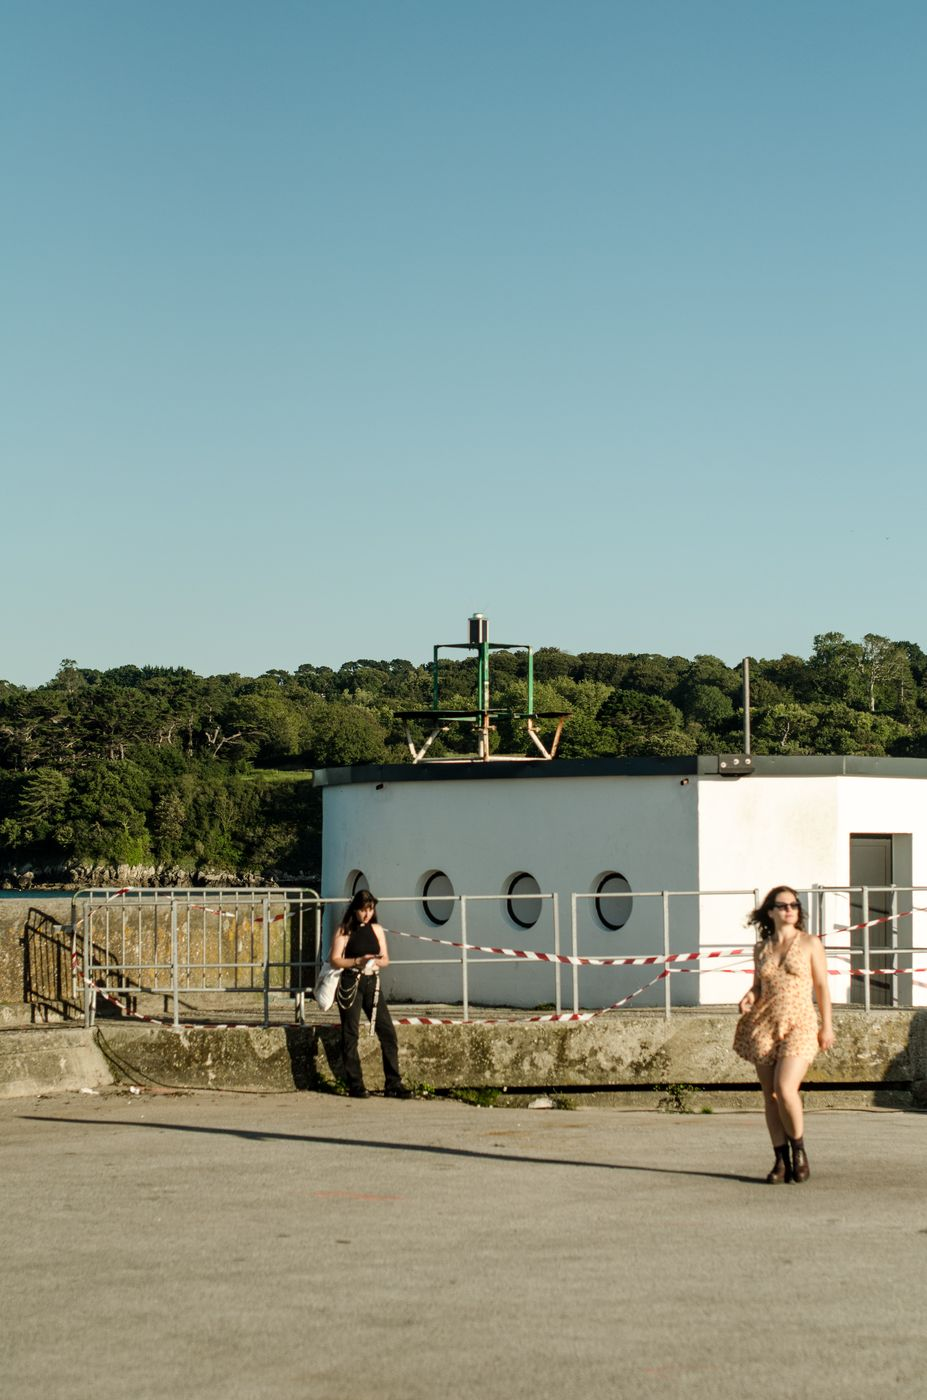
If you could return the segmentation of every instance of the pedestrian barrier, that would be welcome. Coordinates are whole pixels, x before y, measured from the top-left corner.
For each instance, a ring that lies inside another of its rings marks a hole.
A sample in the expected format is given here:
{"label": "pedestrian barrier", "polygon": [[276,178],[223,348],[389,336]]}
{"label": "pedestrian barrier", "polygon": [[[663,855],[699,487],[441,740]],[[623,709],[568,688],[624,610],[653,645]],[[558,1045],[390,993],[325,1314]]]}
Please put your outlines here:
{"label": "pedestrian barrier", "polygon": [[[380,899],[382,922],[390,924],[391,975],[401,980],[410,969],[454,979],[456,995],[417,999],[461,1004],[460,1017],[397,1015],[399,1025],[473,1024],[472,1006],[518,1005],[510,993],[528,977],[546,976],[547,984],[531,983],[535,1014],[484,1018],[479,1022],[586,1022],[655,994],[667,1018],[676,1006],[736,1002],[743,993],[736,980],[717,998],[698,996],[717,972],[747,984],[752,972],[752,938],[729,943],[706,940],[704,930],[717,924],[717,901],[736,899],[740,925],[759,897],[754,890],[700,891],[634,891],[634,912],[625,925],[650,946],[621,953],[588,950],[594,938],[587,915],[590,900],[628,899],[627,894],[570,894],[569,952],[561,947],[560,899],[557,893],[448,895],[444,899],[458,939],[391,927],[402,906],[421,922],[422,897],[393,896]],[[71,999],[90,1026],[103,1011],[143,1022],[173,1026],[225,1028],[254,1021],[209,1017],[211,1003],[246,993],[258,1000],[260,1024],[270,1025],[272,1006],[285,1001],[300,1024],[322,959],[324,940],[346,899],[319,896],[313,889],[213,890],[82,890],[73,899],[70,938]],[[810,930],[825,939],[836,1004],[856,1002],[855,988],[862,987],[861,1006],[869,1010],[873,984],[892,987],[892,1004],[913,1004],[914,988],[927,989],[927,949],[910,930],[927,928],[927,887],[816,887],[798,892],[805,899]],[[531,933],[550,948],[520,948],[470,937],[470,928],[504,927],[501,901],[532,900],[540,915]],[[635,977],[634,968],[661,969],[642,985],[612,984],[620,996],[609,995],[603,976]],[[890,911],[843,924],[832,920],[840,908],[868,910],[878,901]],[[428,957],[398,957],[396,951],[413,942],[432,945]],[[693,973],[699,981],[673,997],[674,973]],[[138,1006],[161,998],[162,1016]],[[570,981],[565,998],[563,970],[569,969]]]}

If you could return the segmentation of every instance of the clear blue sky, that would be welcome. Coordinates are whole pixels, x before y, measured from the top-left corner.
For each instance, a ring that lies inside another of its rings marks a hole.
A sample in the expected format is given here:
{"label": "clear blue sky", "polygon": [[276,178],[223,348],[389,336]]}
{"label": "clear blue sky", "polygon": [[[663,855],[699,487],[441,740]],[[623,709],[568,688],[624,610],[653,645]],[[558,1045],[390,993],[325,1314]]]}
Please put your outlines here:
{"label": "clear blue sky", "polygon": [[916,0],[290,0],[1,0],[0,23],[3,548],[0,677],[31,686],[50,678],[65,655],[88,667],[151,663],[247,673],[368,657],[428,659],[432,643],[464,639],[466,616],[484,610],[495,639],[588,650],[807,656],[816,631],[874,632],[927,644],[922,524],[927,503],[927,226],[927,6]]}

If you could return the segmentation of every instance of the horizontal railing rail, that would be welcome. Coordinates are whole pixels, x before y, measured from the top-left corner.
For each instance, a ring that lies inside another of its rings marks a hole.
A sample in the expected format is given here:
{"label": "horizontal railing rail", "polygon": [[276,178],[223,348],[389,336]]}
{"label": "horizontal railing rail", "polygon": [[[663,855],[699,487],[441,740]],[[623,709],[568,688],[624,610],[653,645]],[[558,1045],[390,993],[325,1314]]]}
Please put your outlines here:
{"label": "horizontal railing rail", "polygon": [[[430,902],[444,917],[425,916],[426,900],[421,894],[380,898],[380,917],[390,935],[390,964],[398,978],[418,968],[438,978],[445,995],[431,999],[460,1005],[463,1020],[469,1020],[472,1004],[504,1006],[516,986],[522,1001],[529,992],[556,1017],[580,1015],[583,999],[596,1015],[627,1004],[658,1005],[668,1019],[675,1006],[736,1003],[751,973],[754,934],[745,917],[760,899],[756,889],[571,892],[568,952],[562,948],[560,897],[556,892],[443,894]],[[85,1024],[93,1024],[100,996],[132,1016],[141,997],[162,998],[176,1028],[189,998],[249,994],[260,998],[262,1024],[269,1025],[272,997],[292,999],[297,1021],[305,1019],[305,1000],[314,985],[333,926],[347,900],[300,888],[253,890],[83,890],[72,898],[70,1003],[82,1005]],[[927,989],[927,938],[913,936],[927,930],[927,886],[815,886],[797,891],[805,904],[809,930],[823,937],[827,949],[836,1005],[915,1004],[914,988]],[[418,931],[393,927],[408,908]],[[687,991],[673,994],[677,972],[689,974]],[[406,940],[432,945],[428,953],[406,950]],[[729,977],[731,992],[722,991],[721,973]],[[564,995],[564,970],[569,969],[568,993]],[[444,975],[455,969],[453,987]]]}

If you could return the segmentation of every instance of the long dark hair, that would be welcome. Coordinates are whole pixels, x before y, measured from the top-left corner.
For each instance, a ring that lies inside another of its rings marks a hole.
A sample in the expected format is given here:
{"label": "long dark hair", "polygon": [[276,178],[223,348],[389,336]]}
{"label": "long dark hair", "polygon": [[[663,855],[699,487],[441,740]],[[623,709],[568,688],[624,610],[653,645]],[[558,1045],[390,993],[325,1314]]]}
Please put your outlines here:
{"label": "long dark hair", "polygon": [[770,911],[782,893],[793,895],[798,904],[798,918],[795,926],[798,931],[805,932],[805,913],[799,894],[789,885],[778,885],[769,891],[762,902],[748,917],[747,923],[756,927],[761,938],[765,939],[771,937],[775,931],[775,925]]}
{"label": "long dark hair", "polygon": [[359,914],[366,909],[372,909],[376,914],[377,901],[371,892],[365,888],[356,891],[345,911],[340,927],[349,937],[360,927]]}

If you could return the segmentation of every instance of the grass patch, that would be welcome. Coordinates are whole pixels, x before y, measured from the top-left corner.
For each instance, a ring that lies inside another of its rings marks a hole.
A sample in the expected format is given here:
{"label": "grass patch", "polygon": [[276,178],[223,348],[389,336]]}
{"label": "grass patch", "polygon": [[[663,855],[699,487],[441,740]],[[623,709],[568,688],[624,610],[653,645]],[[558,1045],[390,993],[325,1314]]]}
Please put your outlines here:
{"label": "grass patch", "polygon": [[286,770],[254,769],[245,775],[247,780],[267,785],[273,785],[306,782],[311,782],[314,777],[314,770]]}
{"label": "grass patch", "polygon": [[501,1094],[500,1090],[493,1088],[465,1089],[451,1089],[446,1092],[446,1097],[459,1102],[473,1106],[490,1108],[495,1106]]}
{"label": "grass patch", "polygon": [[689,1114],[694,1112],[692,1099],[696,1091],[693,1085],[675,1082],[666,1082],[655,1085],[654,1092],[660,1096],[657,1103],[657,1110],[669,1113]]}

